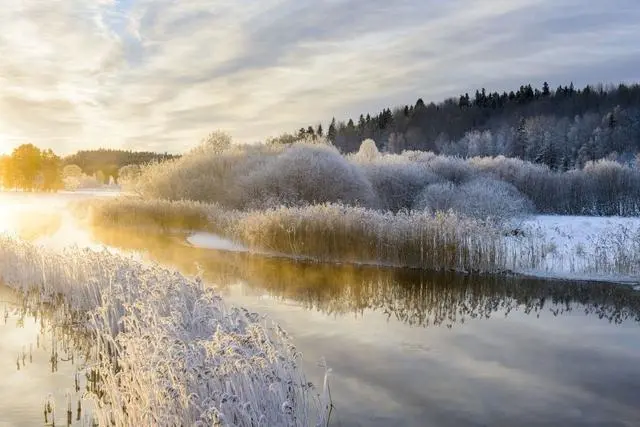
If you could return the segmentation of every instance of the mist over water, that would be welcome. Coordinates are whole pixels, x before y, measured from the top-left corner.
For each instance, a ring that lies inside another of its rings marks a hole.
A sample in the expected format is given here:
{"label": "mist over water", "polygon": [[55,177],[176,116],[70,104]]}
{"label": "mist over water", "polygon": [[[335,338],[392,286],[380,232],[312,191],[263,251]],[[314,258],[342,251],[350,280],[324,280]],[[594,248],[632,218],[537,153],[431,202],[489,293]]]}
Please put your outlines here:
{"label": "mist over water", "polygon": [[[58,248],[74,244],[138,254],[143,260],[160,263],[188,274],[197,274],[221,292],[228,303],[242,305],[272,318],[293,336],[295,345],[304,353],[305,369],[313,383],[321,381],[323,370],[317,364],[324,357],[332,370],[331,391],[335,407],[332,418],[333,425],[581,425],[634,426],[640,419],[637,398],[640,387],[640,329],[640,295],[626,287],[605,284],[553,282],[511,277],[467,276],[445,273],[298,262],[274,257],[261,257],[241,252],[207,250],[191,246],[188,233],[156,233],[146,230],[83,227],[65,207],[80,195],[43,196],[20,194],[0,196],[0,229],[40,244]],[[16,326],[0,325],[3,352],[10,356],[0,370],[9,379],[22,374],[21,384],[33,384],[31,393],[13,393],[3,384],[0,396],[0,424],[25,425],[22,420],[42,418],[40,403],[48,393],[73,385],[68,376],[61,383],[45,368],[16,371],[13,354],[34,331]],[[13,402],[18,395],[28,403]]]}

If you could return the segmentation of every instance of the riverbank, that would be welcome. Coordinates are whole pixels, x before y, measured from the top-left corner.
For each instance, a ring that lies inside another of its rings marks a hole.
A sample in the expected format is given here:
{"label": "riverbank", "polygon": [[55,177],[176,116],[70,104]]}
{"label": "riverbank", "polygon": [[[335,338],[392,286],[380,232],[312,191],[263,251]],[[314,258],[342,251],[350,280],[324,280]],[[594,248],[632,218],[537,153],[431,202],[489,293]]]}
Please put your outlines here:
{"label": "riverbank", "polygon": [[451,270],[466,273],[497,273],[512,272],[524,275],[558,279],[619,282],[637,284],[640,277],[640,217],[626,217],[531,216],[501,224],[477,220],[450,213],[433,215],[417,212],[391,213],[332,204],[317,205],[295,208],[279,208],[249,212],[226,210],[217,205],[190,202],[148,201],[132,198],[118,198],[109,200],[84,201],[76,206],[76,212],[94,225],[146,226],[191,232],[190,243],[198,247],[222,250],[237,250],[327,262],[366,264],[439,270]]}

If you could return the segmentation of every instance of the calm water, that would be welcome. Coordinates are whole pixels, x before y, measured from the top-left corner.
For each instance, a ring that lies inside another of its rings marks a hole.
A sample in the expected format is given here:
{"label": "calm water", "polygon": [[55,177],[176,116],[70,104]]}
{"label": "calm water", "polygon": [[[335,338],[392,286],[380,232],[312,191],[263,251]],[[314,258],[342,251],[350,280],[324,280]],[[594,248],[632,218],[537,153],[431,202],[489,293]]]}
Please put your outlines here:
{"label": "calm water", "polygon": [[[49,245],[101,243],[122,251],[143,252],[144,257],[192,274],[198,273],[225,295],[229,304],[241,304],[276,319],[294,338],[295,344],[304,354],[310,380],[320,382],[323,372],[317,363],[324,357],[332,370],[331,391],[335,407],[332,419],[333,425],[426,426],[510,426],[515,425],[640,426],[640,294],[627,288],[610,285],[469,276],[347,266],[320,265],[193,248],[186,244],[184,235],[155,235],[147,230],[83,229],[61,208],[69,197],[56,196],[47,200],[12,196],[13,215],[0,198],[5,229],[16,230],[27,238]],[[59,385],[46,370],[16,371],[14,351],[4,351],[8,333],[16,335],[16,327],[0,326],[2,360],[9,360],[0,372],[6,380],[0,387],[0,425],[35,425],[20,421],[32,415],[28,405],[18,406],[22,400],[43,400],[42,390],[72,385],[67,379]],[[29,373],[35,382],[16,395],[15,387],[25,379],[9,376]],[[34,210],[43,219],[49,211],[53,216],[46,221],[19,222]],[[42,421],[42,408],[38,405],[32,419]]]}

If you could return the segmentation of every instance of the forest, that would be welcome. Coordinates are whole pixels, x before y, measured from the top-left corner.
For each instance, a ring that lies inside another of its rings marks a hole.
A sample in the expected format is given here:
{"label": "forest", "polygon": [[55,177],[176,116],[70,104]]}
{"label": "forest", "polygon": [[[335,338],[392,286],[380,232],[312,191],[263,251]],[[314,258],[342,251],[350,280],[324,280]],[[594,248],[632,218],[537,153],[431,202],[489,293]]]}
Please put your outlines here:
{"label": "forest", "polygon": [[348,153],[357,151],[362,140],[369,138],[376,140],[379,150],[398,154],[405,150],[418,150],[463,157],[504,155],[546,165],[553,170],[566,170],[582,167],[589,161],[607,158],[629,164],[640,150],[640,88],[638,84],[612,86],[590,85],[578,90],[573,84],[552,90],[546,82],[539,89],[527,84],[514,91],[499,93],[478,89],[472,97],[468,93],[437,103],[426,103],[420,98],[415,104],[385,109],[375,114],[366,113],[346,121],[338,121],[334,118],[325,130],[322,125],[310,126],[274,139],[280,142],[290,142],[308,137],[327,137],[341,152]]}

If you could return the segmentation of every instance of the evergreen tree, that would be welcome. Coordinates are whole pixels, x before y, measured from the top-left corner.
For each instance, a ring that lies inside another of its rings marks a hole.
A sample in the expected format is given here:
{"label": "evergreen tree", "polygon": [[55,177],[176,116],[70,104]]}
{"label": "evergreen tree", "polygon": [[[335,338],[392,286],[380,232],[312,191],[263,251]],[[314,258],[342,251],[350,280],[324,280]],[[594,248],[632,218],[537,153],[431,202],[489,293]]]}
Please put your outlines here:
{"label": "evergreen tree", "polygon": [[331,142],[335,144],[337,135],[336,122],[335,117],[333,117],[331,122],[329,128],[328,127],[327,137]]}
{"label": "evergreen tree", "polygon": [[309,126],[306,131],[307,138],[308,137],[309,137],[313,139],[317,139],[316,138],[315,132],[312,126]]}

